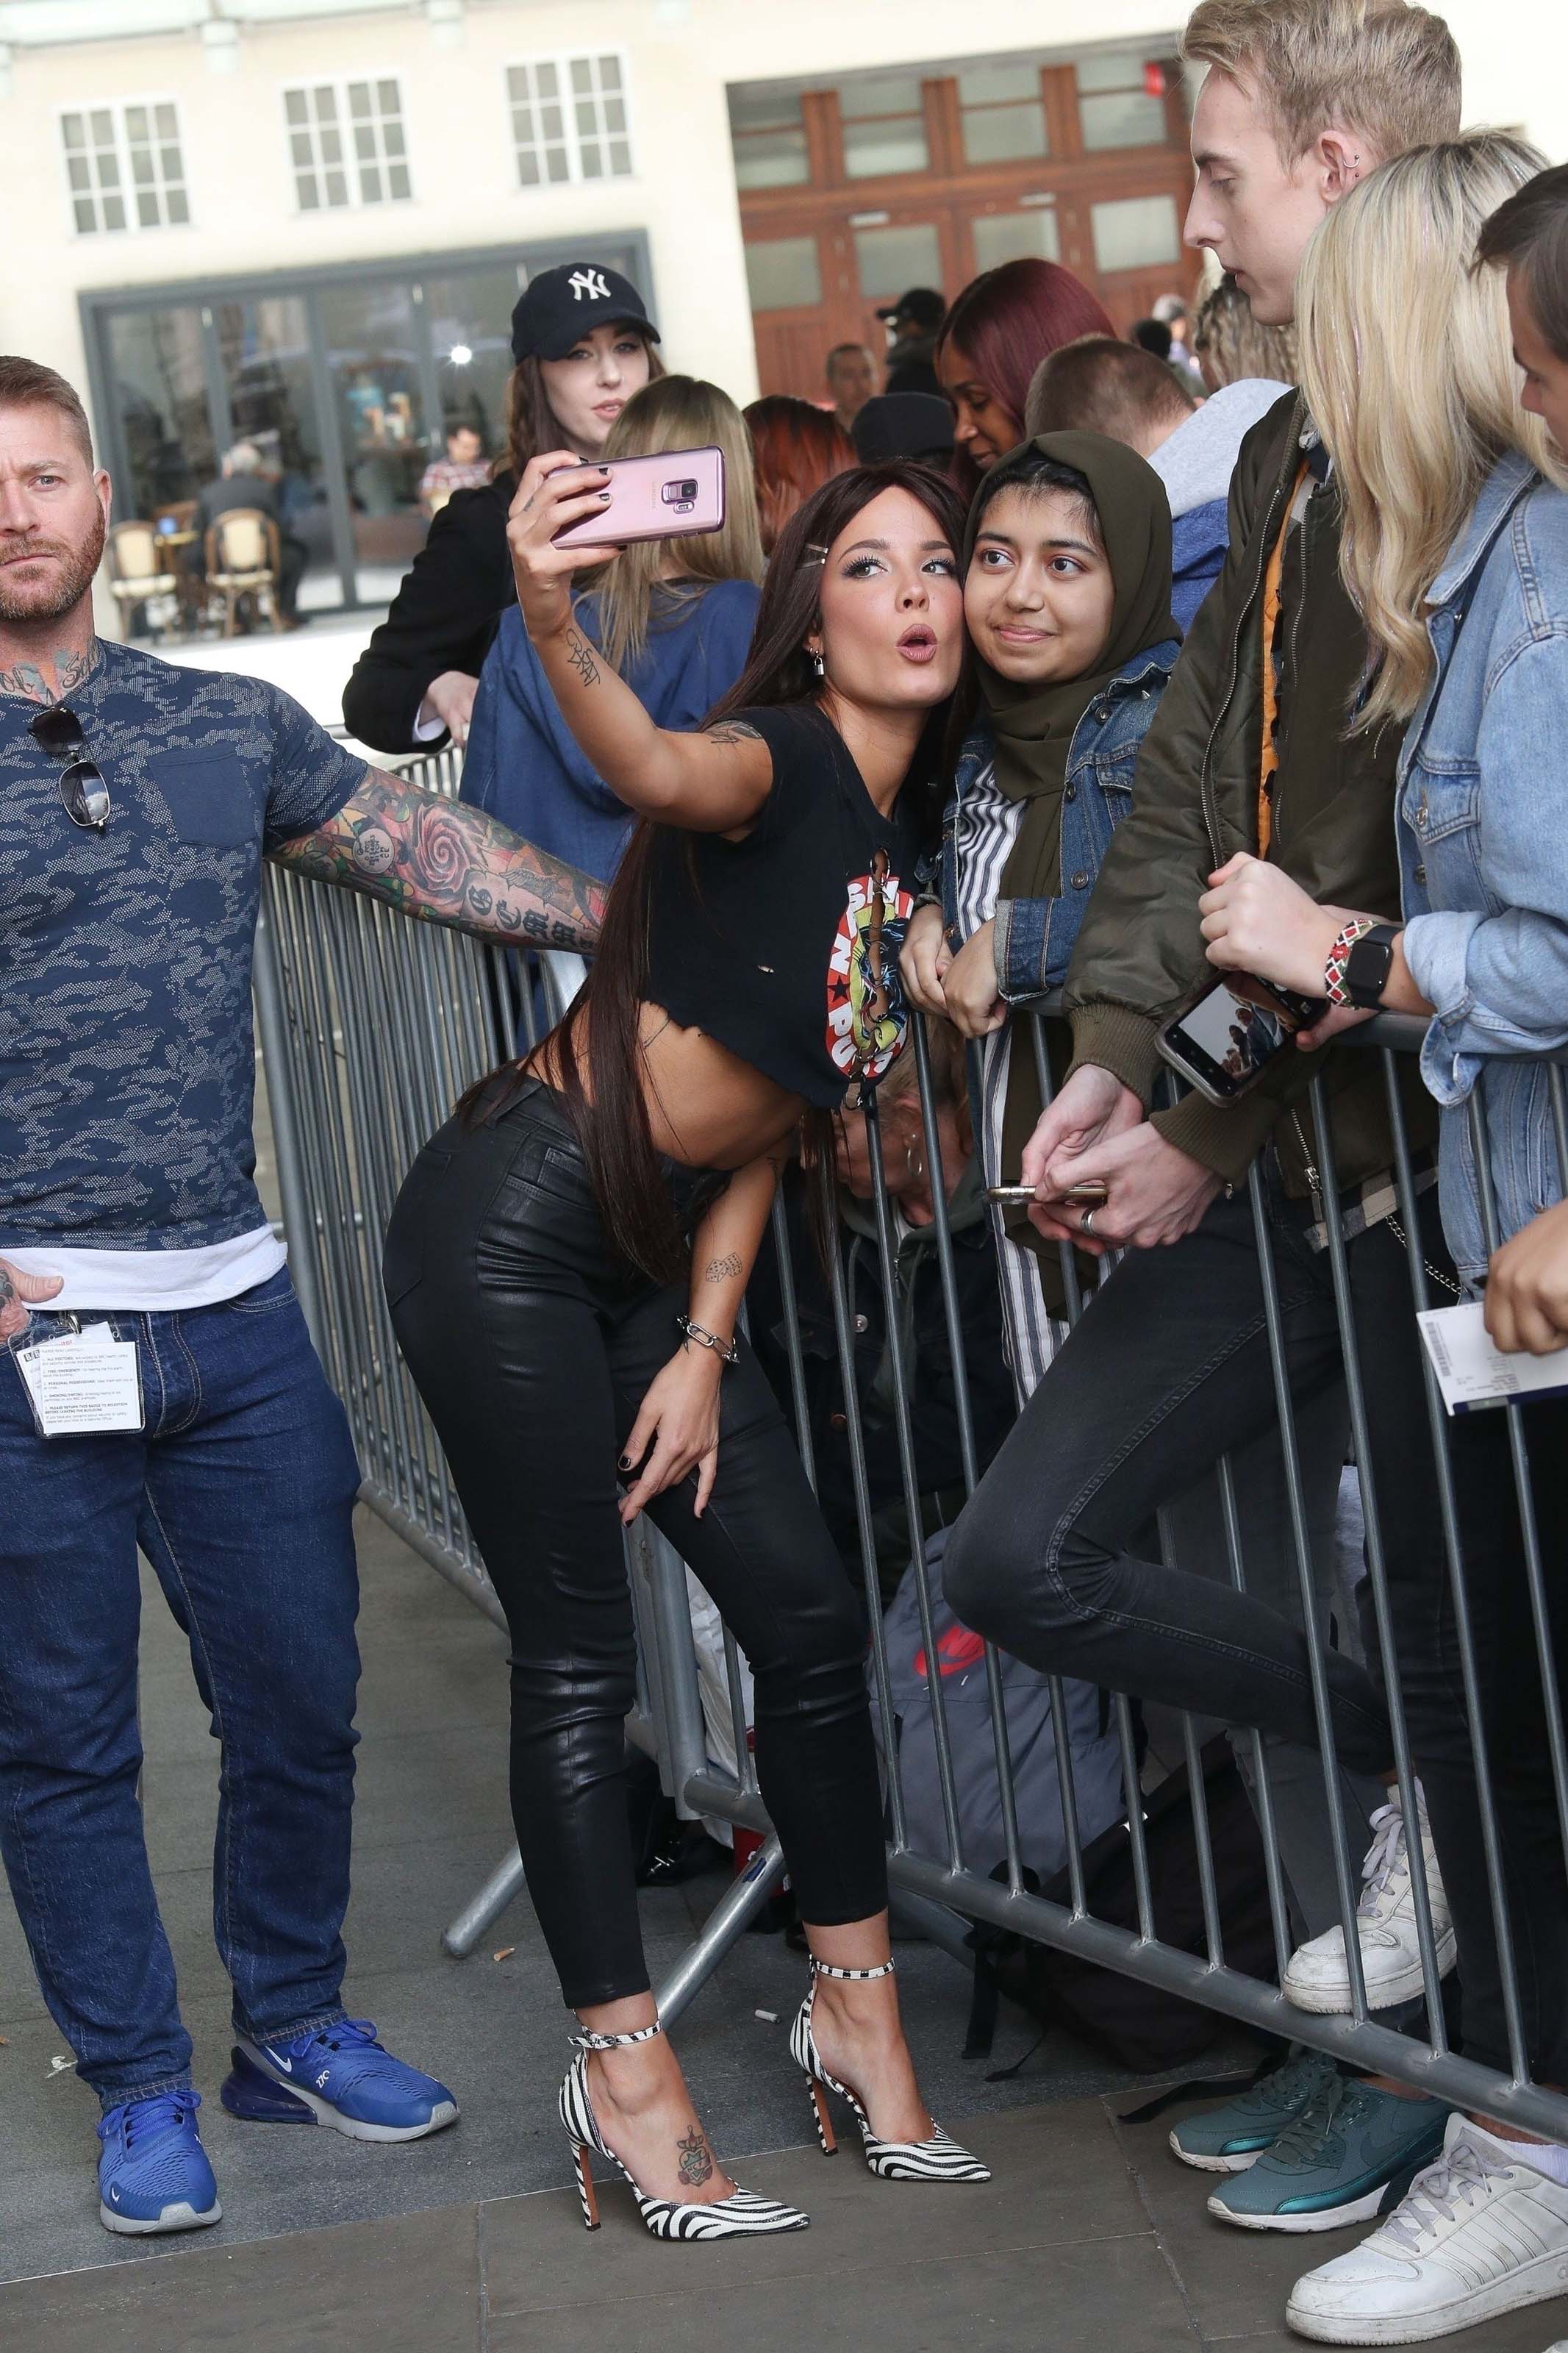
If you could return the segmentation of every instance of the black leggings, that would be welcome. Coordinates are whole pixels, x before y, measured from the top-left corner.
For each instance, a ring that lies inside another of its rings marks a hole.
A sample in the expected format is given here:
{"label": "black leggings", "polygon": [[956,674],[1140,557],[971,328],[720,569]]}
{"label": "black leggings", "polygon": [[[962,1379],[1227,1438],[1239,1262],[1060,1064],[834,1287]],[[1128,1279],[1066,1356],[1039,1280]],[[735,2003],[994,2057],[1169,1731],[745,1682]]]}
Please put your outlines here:
{"label": "black leggings", "polygon": [[[512,1647],[511,1801],[528,1885],[569,2005],[580,2009],[647,1991],[625,1790],[623,1721],[636,1696],[633,1621],[617,1506],[616,1463],[647,1388],[679,1345],[674,1324],[687,1293],[654,1285],[611,1251],[575,1139],[553,1092],[533,1081],[497,1120],[474,1127],[452,1120],[425,1146],[404,1186],[388,1230],[384,1273],[397,1336],[441,1438],[466,1514],[508,1618]],[[887,1899],[880,1793],[865,1680],[863,1617],[769,1386],[744,1345],[740,1364],[723,1374],[718,1478],[702,1518],[693,1516],[694,1474],[656,1498],[648,1512],[719,1605],[754,1671],[757,1775],[807,1922],[838,1926],[879,1913]],[[670,1169],[679,1205],[690,1195],[691,1173]]]}

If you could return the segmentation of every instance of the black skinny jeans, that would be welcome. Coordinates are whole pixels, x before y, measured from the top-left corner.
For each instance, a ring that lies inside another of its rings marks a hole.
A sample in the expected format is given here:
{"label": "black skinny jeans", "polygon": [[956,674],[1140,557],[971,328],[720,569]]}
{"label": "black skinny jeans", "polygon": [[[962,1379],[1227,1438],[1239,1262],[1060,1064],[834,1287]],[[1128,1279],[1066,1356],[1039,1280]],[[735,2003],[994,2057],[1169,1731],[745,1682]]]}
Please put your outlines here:
{"label": "black skinny jeans", "polygon": [[[1221,1455],[1258,1437],[1277,1418],[1251,1212],[1247,1198],[1215,1203],[1197,1229],[1174,1248],[1130,1253],[1060,1351],[951,1536],[943,1574],[949,1603],[967,1623],[1031,1663],[1317,1746],[1305,1635],[1261,1600],[1134,1553],[1158,1510],[1188,1490]],[[1381,1521],[1394,1641],[1410,1736],[1458,1940],[1468,2055],[1509,2071],[1501,1990],[1421,1358],[1405,1250],[1385,1221],[1349,1243],[1348,1264],[1369,1425],[1370,1476]],[[1541,1685],[1529,1613],[1505,1416],[1497,1411],[1456,1418],[1449,1425],[1466,1578],[1502,1830],[1509,1906],[1527,2049],[1540,2080],[1568,2082],[1568,1885],[1547,1757]],[[1307,1243],[1305,1210],[1271,1189],[1270,1212],[1292,1394],[1305,1397],[1337,1377],[1342,1365],[1328,1256]],[[1568,1408],[1549,1403],[1526,1414],[1558,1672],[1568,1668]],[[1341,1651],[1323,1652],[1340,1763],[1373,1773],[1393,1764],[1387,1710],[1373,1678]],[[1451,1274],[1434,1189],[1421,1197],[1418,1242],[1429,1264]]]}
{"label": "black skinny jeans", "polygon": [[[384,1271],[396,1334],[434,1421],[511,1633],[511,1800],[529,1889],[569,2005],[580,2009],[647,1991],[626,1809],[623,1721],[636,1696],[633,1619],[617,1507],[617,1461],[647,1386],[680,1345],[673,1319],[687,1304],[686,1288],[658,1288],[615,1255],[605,1237],[580,1150],[556,1096],[534,1081],[497,1120],[473,1128],[452,1120],[426,1144],[405,1181],[388,1229]],[[743,1343],[740,1365],[723,1373],[717,1481],[702,1518],[694,1516],[695,1474],[658,1496],[648,1511],[722,1610],[754,1671],[757,1774],[806,1921],[838,1926],[879,1913],[888,1900],[880,1794],[865,1678],[863,1617],[769,1386]],[[670,1170],[678,1204],[689,1207],[693,1172]]]}

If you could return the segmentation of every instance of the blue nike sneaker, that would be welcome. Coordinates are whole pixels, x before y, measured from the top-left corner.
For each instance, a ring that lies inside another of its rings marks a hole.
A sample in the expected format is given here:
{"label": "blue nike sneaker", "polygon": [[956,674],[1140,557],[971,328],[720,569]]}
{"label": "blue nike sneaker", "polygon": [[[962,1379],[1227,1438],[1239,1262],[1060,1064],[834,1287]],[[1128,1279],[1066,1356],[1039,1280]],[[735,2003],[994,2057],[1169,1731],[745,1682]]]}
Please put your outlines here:
{"label": "blue nike sneaker", "polygon": [[1169,2144],[1174,2155],[1188,2166],[1209,2172],[1234,2173],[1248,2170],[1338,2071],[1330,2058],[1312,2051],[1296,2051],[1237,2096],[1215,2107],[1182,2119],[1170,2133]]}
{"label": "blue nike sneaker", "polygon": [[1375,2218],[1397,2206],[1413,2179],[1440,2154],[1450,2111],[1445,2102],[1426,2097],[1405,2098],[1336,2073],[1248,2170],[1233,2176],[1207,2200],[1208,2211],[1221,2221],[1245,2228],[1301,2233],[1325,2231]]}
{"label": "blue nike sneaker", "polygon": [[325,2125],[356,2139],[384,2142],[410,2140],[438,2130],[458,2119],[457,2101],[444,2084],[397,2060],[378,2042],[373,2021],[346,2020],[285,2042],[255,2042],[242,2036],[231,2052],[232,2069],[220,2094],[225,2110],[241,2120]]}
{"label": "blue nike sneaker", "polygon": [[125,2235],[148,2235],[211,2226],[223,2218],[214,2174],[198,2133],[195,2114],[201,2105],[199,2094],[185,2090],[174,2094],[128,2101],[105,2113],[96,2129],[103,2147],[98,2168],[101,2223],[111,2232]]}

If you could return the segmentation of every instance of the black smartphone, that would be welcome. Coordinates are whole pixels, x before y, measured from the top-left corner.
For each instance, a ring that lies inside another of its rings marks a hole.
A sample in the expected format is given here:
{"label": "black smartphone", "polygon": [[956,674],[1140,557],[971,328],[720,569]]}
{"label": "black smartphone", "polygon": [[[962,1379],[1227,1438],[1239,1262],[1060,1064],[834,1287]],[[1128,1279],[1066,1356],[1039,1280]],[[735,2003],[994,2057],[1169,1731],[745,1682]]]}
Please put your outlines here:
{"label": "black smartphone", "polygon": [[1296,1033],[1318,1020],[1327,1008],[1327,999],[1309,997],[1248,975],[1236,974],[1215,982],[1159,1031],[1156,1042],[1163,1058],[1211,1102],[1230,1103],[1254,1085],[1282,1054],[1294,1051]]}

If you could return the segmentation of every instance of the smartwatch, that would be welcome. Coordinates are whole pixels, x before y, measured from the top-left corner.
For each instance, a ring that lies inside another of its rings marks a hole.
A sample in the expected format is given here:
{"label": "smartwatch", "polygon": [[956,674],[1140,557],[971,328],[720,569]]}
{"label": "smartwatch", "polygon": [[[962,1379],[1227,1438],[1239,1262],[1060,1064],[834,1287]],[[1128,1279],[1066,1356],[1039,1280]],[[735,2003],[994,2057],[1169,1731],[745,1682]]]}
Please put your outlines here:
{"label": "smartwatch", "polygon": [[1344,960],[1343,982],[1346,997],[1352,1007],[1378,1010],[1392,965],[1394,947],[1402,927],[1380,923],[1364,931],[1350,946]]}

